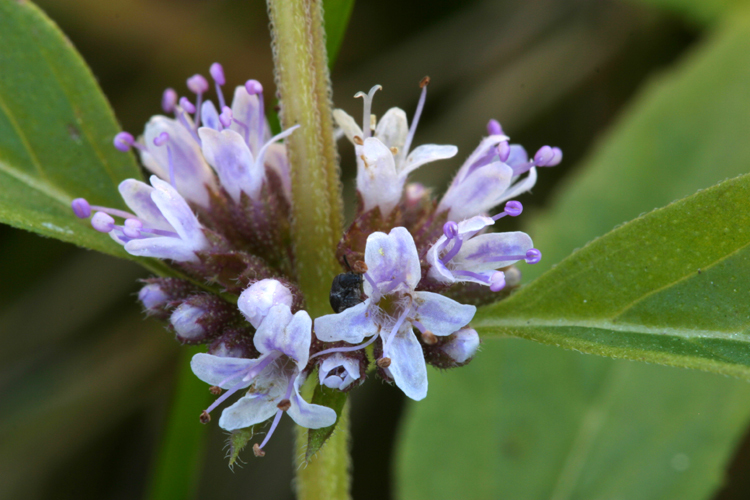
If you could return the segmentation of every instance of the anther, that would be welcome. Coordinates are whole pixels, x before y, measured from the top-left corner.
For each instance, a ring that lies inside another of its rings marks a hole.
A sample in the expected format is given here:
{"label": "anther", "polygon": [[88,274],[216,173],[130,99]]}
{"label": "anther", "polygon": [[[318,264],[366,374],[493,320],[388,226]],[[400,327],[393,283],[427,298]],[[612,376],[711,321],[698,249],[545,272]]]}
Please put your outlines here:
{"label": "anther", "polygon": [[201,94],[206,92],[209,88],[209,84],[207,80],[201,74],[196,74],[187,79],[187,86],[190,91],[196,94]]}
{"label": "anther", "polygon": [[111,232],[114,228],[115,224],[114,218],[107,214],[103,212],[99,211],[92,217],[91,221],[92,227],[96,230],[100,232],[107,233]]}
{"label": "anther", "polygon": [[538,249],[532,248],[526,252],[526,257],[525,259],[528,264],[534,264],[538,263],[541,259],[542,256],[540,251]]}
{"label": "anther", "polygon": [[189,113],[191,114],[196,112],[196,108],[194,104],[191,102],[185,97],[181,97],[179,100],[179,104],[185,112]]}
{"label": "anther", "polygon": [[354,136],[353,138],[353,142],[357,145],[363,145],[364,143],[363,139],[359,136]]}
{"label": "anther", "polygon": [[233,115],[231,110],[228,106],[224,106],[220,115],[219,120],[223,127],[226,128],[230,127],[233,120]]}
{"label": "anther", "polygon": [[255,456],[259,458],[264,457],[266,453],[261,449],[259,444],[256,442],[253,446],[253,452]]}
{"label": "anther", "polygon": [[168,141],[170,136],[167,132],[161,132],[153,141],[154,145],[159,146],[163,146]]}
{"label": "anther", "polygon": [[523,210],[522,204],[518,201],[513,200],[507,202],[505,206],[504,210],[510,217],[515,217],[521,214]]}
{"label": "anther", "polygon": [[172,88],[168,88],[163,92],[161,104],[164,112],[169,113],[174,111],[178,100],[178,95],[176,91]]}
{"label": "anther", "polygon": [[509,159],[511,151],[509,143],[506,141],[502,141],[504,142],[499,143],[497,147],[497,153],[500,161],[504,163]]}
{"label": "anther", "polygon": [[497,292],[501,290],[505,287],[506,283],[505,279],[505,275],[502,271],[497,271],[490,277],[489,282],[490,290],[493,292]]}
{"label": "anther", "polygon": [[444,224],[443,228],[443,232],[446,237],[450,240],[456,238],[458,235],[458,224],[453,221],[449,221]]}
{"label": "anther", "polygon": [[83,219],[87,218],[91,216],[91,207],[87,200],[83,198],[75,198],[71,203],[71,207],[73,211],[76,216]]}
{"label": "anther", "polygon": [[487,130],[489,135],[504,135],[504,133],[500,124],[497,120],[493,119],[490,119],[487,125]]}
{"label": "anther", "polygon": [[360,260],[355,262],[352,267],[352,271],[358,274],[364,274],[368,271],[368,267],[365,262]]}
{"label": "anther", "polygon": [[289,399],[283,399],[277,404],[277,408],[282,411],[287,411],[291,407],[291,403]]}
{"label": "anther", "polygon": [[129,133],[124,131],[115,135],[113,142],[115,147],[119,150],[123,152],[129,151],[131,147],[134,143],[134,137]]}
{"label": "anther", "polygon": [[430,345],[434,345],[437,343],[438,339],[433,333],[428,330],[425,331],[421,333],[422,340],[423,340],[425,344]]}
{"label": "anther", "polygon": [[214,395],[219,395],[222,393],[222,389],[218,386],[212,386],[209,388],[209,392]]}
{"label": "anther", "polygon": [[211,421],[211,419],[210,414],[206,411],[204,410],[200,415],[199,419],[202,424],[206,424]]}
{"label": "anther", "polygon": [[387,357],[384,357],[377,360],[377,366],[381,368],[388,368],[391,364],[391,359]]}
{"label": "anther", "polygon": [[390,150],[391,151],[393,155],[397,155],[399,151],[399,149],[398,148],[394,146],[395,147],[391,147]]}
{"label": "anther", "polygon": [[534,157],[534,165],[541,167],[550,167],[558,165],[562,159],[562,152],[560,148],[547,146],[545,145],[537,151]]}
{"label": "anther", "polygon": [[223,68],[221,64],[215,61],[210,67],[209,72],[211,76],[216,83],[221,86],[225,85],[226,82],[224,73]]}
{"label": "anther", "polygon": [[248,80],[245,84],[246,91],[251,95],[261,94],[263,91],[263,86],[259,81],[255,80]]}
{"label": "anther", "polygon": [[429,85],[430,81],[431,81],[429,76],[425,76],[420,82],[419,85],[420,89],[424,88],[425,86]]}
{"label": "anther", "polygon": [[143,223],[138,219],[134,219],[130,218],[125,220],[123,229],[123,233],[130,238],[141,238],[141,231],[143,228]]}

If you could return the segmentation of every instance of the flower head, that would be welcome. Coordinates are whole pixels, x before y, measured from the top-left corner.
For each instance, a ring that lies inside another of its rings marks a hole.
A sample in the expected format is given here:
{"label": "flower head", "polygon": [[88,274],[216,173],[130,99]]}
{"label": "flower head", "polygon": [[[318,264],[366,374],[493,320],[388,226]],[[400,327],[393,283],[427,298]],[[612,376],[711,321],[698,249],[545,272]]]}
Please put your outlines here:
{"label": "flower head", "polygon": [[383,354],[378,365],[386,369],[396,384],[409,397],[416,400],[424,399],[428,386],[425,361],[420,343],[414,331],[416,327],[424,341],[430,342],[436,337],[449,335],[469,323],[476,311],[476,306],[463,305],[439,294],[414,290],[421,279],[420,260],[411,234],[402,226],[391,230],[389,234],[375,232],[368,237],[365,255],[365,262],[368,270],[365,275],[364,292],[368,298],[362,303],[338,313],[315,319],[316,336],[323,341],[343,341],[354,344],[361,343],[366,337],[371,337],[370,343],[380,337]]}

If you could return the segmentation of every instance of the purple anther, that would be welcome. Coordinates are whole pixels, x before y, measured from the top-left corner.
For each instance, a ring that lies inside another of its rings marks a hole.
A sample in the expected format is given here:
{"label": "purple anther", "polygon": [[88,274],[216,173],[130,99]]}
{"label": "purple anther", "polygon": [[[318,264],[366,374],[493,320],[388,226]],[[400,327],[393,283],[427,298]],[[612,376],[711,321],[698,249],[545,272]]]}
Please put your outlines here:
{"label": "purple anther", "polygon": [[487,130],[489,135],[504,135],[504,133],[500,124],[497,120],[493,119],[492,119],[488,122],[487,126]]}
{"label": "purple anther", "polygon": [[458,235],[458,224],[453,221],[449,221],[444,224],[443,228],[443,232],[446,237],[450,240],[456,238]]}
{"label": "purple anther", "polygon": [[561,149],[557,147],[552,147],[553,155],[552,159],[548,161],[547,166],[550,167],[558,165],[562,160],[562,153]]}
{"label": "purple anther", "polygon": [[518,201],[513,200],[507,202],[505,206],[504,210],[510,217],[515,217],[521,214],[523,210],[522,204]]}
{"label": "purple anther", "polygon": [[529,250],[526,253],[525,259],[528,264],[535,264],[539,262],[540,262],[542,255],[540,251],[537,249],[533,248]]}
{"label": "purple anther", "polygon": [[209,89],[209,84],[207,80],[201,74],[196,74],[187,79],[187,86],[190,91],[196,94],[201,94],[205,92]]}
{"label": "purple anther", "polygon": [[134,219],[130,218],[125,220],[123,230],[123,234],[130,238],[141,238],[141,231],[143,228],[143,223],[138,219]]}
{"label": "purple anther", "polygon": [[111,232],[114,228],[115,224],[114,218],[109,215],[105,213],[100,211],[95,213],[91,220],[92,227],[96,230],[100,232],[107,233]]}
{"label": "purple anther", "polygon": [[190,114],[195,113],[196,109],[195,105],[191,102],[185,97],[181,97],[179,100],[179,103],[182,108],[185,112],[190,113]]}
{"label": "purple anther", "polygon": [[119,150],[123,152],[129,151],[131,147],[134,143],[134,137],[129,133],[124,131],[115,135],[113,142],[115,147]]}
{"label": "purple anther", "polygon": [[500,161],[504,163],[509,159],[511,151],[510,145],[509,145],[508,141],[504,141],[499,143],[497,147],[497,153]]}
{"label": "purple anther", "polygon": [[83,219],[87,218],[91,216],[91,207],[87,200],[83,198],[75,198],[71,203],[71,207],[75,215],[80,218]]}
{"label": "purple anther", "polygon": [[219,120],[223,127],[225,128],[229,128],[233,120],[233,116],[232,111],[228,106],[224,106],[219,117]]}
{"label": "purple anther", "polygon": [[169,139],[170,138],[168,133],[165,131],[159,134],[153,141],[154,145],[159,146],[163,146]]}
{"label": "purple anther", "polygon": [[245,88],[250,95],[261,94],[263,91],[263,86],[259,81],[255,80],[248,80],[245,84]]}
{"label": "purple anther", "polygon": [[211,76],[216,83],[221,86],[225,85],[226,82],[224,73],[223,68],[221,64],[215,61],[210,67],[209,71]]}
{"label": "purple anther", "polygon": [[554,149],[546,145],[541,147],[534,156],[534,165],[541,167],[552,166],[551,163],[555,156]]}
{"label": "purple anther", "polygon": [[178,99],[178,95],[176,91],[171,88],[167,88],[164,92],[162,98],[161,105],[164,112],[169,113],[173,112],[177,103]]}
{"label": "purple anther", "polygon": [[489,284],[491,292],[497,292],[503,289],[506,285],[505,276],[503,272],[497,270],[489,279]]}

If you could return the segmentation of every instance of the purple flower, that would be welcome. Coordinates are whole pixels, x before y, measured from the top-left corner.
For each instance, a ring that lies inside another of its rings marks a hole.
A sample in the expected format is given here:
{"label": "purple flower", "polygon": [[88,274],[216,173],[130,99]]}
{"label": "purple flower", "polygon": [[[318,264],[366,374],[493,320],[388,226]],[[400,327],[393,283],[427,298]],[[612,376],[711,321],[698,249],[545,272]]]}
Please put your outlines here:
{"label": "purple flower", "polygon": [[373,341],[379,336],[383,346],[383,354],[379,363],[393,378],[397,386],[410,398],[420,400],[426,396],[428,384],[425,361],[421,345],[412,328],[416,328],[422,333],[422,338],[434,341],[434,336],[447,336],[469,323],[476,311],[476,306],[463,305],[439,294],[414,290],[421,279],[420,261],[414,241],[410,233],[402,226],[391,230],[389,234],[374,232],[367,238],[365,260],[368,270],[365,275],[364,292],[368,298],[362,303],[338,314],[326,315],[315,320],[315,330],[318,338],[326,342],[341,341],[356,344],[368,337]]}
{"label": "purple flower", "polygon": [[439,282],[450,284],[458,282],[472,282],[490,286],[492,291],[498,291],[505,286],[505,274],[497,270],[509,266],[520,260],[524,260],[529,263],[536,263],[539,259],[538,251],[533,248],[532,240],[526,233],[520,232],[490,233],[480,234],[487,227],[495,223],[495,218],[483,216],[476,216],[458,223],[450,221],[445,224],[444,233],[427,252],[426,259],[431,266],[428,272],[429,277]]}
{"label": "purple flower", "polygon": [[329,408],[308,403],[299,395],[299,388],[305,377],[303,371],[308,362],[311,339],[312,322],[306,311],[300,311],[293,315],[289,307],[284,305],[278,305],[271,308],[255,334],[253,340],[255,347],[261,355],[256,359],[230,358],[201,353],[194,356],[191,362],[192,369],[196,376],[208,384],[228,390],[202,414],[203,418],[235,392],[247,389],[240,399],[222,412],[219,425],[228,431],[248,427],[265,421],[275,416],[272,426],[256,453],[260,454],[277,426],[282,414],[286,412],[299,426],[315,429],[329,426],[336,422],[336,412]]}
{"label": "purple flower", "polygon": [[[411,150],[411,145],[426,97],[427,80],[422,83],[422,92],[411,127],[409,127],[405,112],[398,108],[392,108],[386,112],[376,125],[372,126],[370,113],[373,96],[381,87],[377,85],[372,88],[368,94],[360,92],[354,97],[363,97],[364,103],[363,127],[362,129],[351,116],[339,109],[334,110],[333,115],[338,125],[350,141],[354,142],[358,167],[357,180],[357,188],[363,200],[365,212],[379,206],[383,215],[387,216],[400,200],[407,177],[413,171],[426,163],[455,156],[458,150],[453,145],[423,145]],[[373,127],[375,133],[371,138]]]}

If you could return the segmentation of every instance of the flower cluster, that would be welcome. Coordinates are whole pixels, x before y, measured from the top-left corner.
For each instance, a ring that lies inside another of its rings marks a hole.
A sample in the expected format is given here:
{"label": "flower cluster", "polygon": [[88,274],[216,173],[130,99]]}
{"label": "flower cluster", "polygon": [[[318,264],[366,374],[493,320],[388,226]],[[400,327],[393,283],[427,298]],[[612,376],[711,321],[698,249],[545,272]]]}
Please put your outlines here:
{"label": "flower cluster", "polygon": [[[169,116],[153,116],[138,139],[124,131],[114,137],[114,146],[124,152],[134,149],[151,175],[149,184],[130,178],[118,186],[127,210],[95,205],[81,198],[72,201],[73,213],[108,235],[134,256],[162,259],[183,277],[147,278],[138,296],[148,314],[166,321],[181,344],[206,344],[207,351],[192,358],[192,370],[219,398],[199,415],[201,422],[209,423],[211,411],[239,392],[239,398],[222,412],[219,425],[230,432],[273,421],[263,441],[252,448],[259,457],[285,412],[299,425],[313,430],[335,425],[336,411],[301,398],[300,385],[316,371],[319,385],[346,392],[362,384],[369,373],[394,384],[415,401],[425,397],[428,390],[427,363],[442,368],[462,366],[472,359],[481,343],[477,332],[469,326],[478,306],[499,299],[521,283],[516,262],[537,263],[542,256],[525,232],[489,232],[498,219],[522,214],[521,203],[510,200],[534,187],[538,167],[554,166],[562,160],[561,150],[544,145],[531,159],[522,146],[510,144],[498,122],[490,120],[486,137],[465,161],[440,201],[433,200],[427,187],[408,182],[409,173],[427,163],[456,156],[456,146],[431,144],[411,147],[426,97],[428,79],[421,81],[421,96],[411,125],[402,109],[391,108],[378,120],[371,113],[373,97],[380,87],[356,95],[364,99],[363,127],[341,109],[333,112],[337,124],[356,149],[358,207],[354,220],[342,235],[336,254],[345,272],[333,278],[330,300],[334,313],[311,319],[296,283],[296,265],[290,242],[291,192],[290,164],[283,141],[297,126],[273,136],[264,112],[263,88],[255,79],[235,88],[230,106],[221,91],[226,82],[222,68],[217,62],[210,67],[218,104],[206,98],[210,82],[199,74],[186,81],[195,98],[180,97],[172,88],[163,93],[162,108]],[[500,204],[502,212],[490,214]]]}

